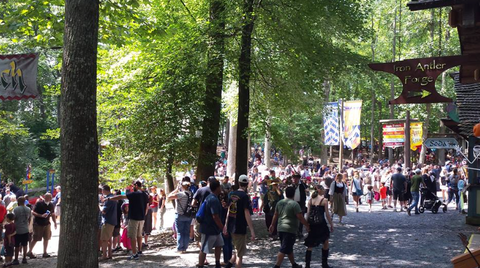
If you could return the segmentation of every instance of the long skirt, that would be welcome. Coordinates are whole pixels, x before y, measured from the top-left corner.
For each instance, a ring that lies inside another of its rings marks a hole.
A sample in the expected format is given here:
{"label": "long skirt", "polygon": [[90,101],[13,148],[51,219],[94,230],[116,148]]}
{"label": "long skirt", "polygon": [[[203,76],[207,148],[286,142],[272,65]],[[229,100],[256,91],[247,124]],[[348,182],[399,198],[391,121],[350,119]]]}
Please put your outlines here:
{"label": "long skirt", "polygon": [[345,216],[347,215],[347,211],[346,206],[345,199],[343,195],[344,194],[334,193],[332,200],[332,208],[333,214],[337,214],[339,216]]}

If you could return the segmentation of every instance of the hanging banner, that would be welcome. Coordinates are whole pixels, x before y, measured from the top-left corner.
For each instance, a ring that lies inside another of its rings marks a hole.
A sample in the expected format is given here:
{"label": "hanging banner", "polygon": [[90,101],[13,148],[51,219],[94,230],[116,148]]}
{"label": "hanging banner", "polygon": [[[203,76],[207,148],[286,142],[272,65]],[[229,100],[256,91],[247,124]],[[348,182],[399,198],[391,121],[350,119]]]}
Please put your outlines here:
{"label": "hanging banner", "polygon": [[356,101],[346,101],[344,104],[343,121],[344,119],[344,129],[343,133],[344,133],[345,146],[353,150],[361,144],[360,126],[361,112],[362,100]]}
{"label": "hanging banner", "polygon": [[389,147],[392,148],[403,147],[404,145],[404,139],[405,133],[404,128],[404,124],[399,123],[397,124],[384,124],[383,127],[383,147],[385,148]]}
{"label": "hanging banner", "polygon": [[331,102],[326,105],[324,109],[324,122],[325,138],[325,142],[324,140],[325,145],[332,146],[339,145],[340,137],[339,129],[338,112],[338,103],[336,102]]}
{"label": "hanging banner", "polygon": [[18,100],[22,99],[35,98],[38,94],[36,82],[37,80],[38,54],[21,54],[17,55],[0,55],[0,100]]}
{"label": "hanging banner", "polygon": [[416,151],[417,149],[418,148],[422,146],[423,128],[423,123],[421,122],[412,122],[414,123],[410,123],[410,146],[411,150]]}

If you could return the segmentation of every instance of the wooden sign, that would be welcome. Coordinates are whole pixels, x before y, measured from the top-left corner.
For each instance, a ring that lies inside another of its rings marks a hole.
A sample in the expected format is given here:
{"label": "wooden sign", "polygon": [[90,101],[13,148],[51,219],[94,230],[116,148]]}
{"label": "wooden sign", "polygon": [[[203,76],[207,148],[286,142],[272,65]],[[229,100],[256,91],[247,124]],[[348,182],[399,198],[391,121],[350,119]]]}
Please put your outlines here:
{"label": "wooden sign", "polygon": [[450,68],[460,65],[470,63],[480,63],[480,55],[470,55],[468,56],[457,56],[439,57],[412,59],[390,63],[373,63],[368,65],[372,70],[390,73],[396,75],[401,81],[403,85],[403,89],[401,95],[397,98],[388,102],[391,104],[426,103],[452,102],[452,99],[442,96],[436,91],[435,82],[439,75]]}

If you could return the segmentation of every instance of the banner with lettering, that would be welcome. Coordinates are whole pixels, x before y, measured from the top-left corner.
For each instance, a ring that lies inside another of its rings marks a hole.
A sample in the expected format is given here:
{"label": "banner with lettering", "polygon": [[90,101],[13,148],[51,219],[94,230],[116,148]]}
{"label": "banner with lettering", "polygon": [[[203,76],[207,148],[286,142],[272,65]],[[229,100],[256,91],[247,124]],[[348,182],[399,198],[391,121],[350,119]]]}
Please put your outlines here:
{"label": "banner with lettering", "polygon": [[339,129],[338,110],[338,103],[336,102],[332,102],[327,104],[324,108],[324,118],[325,142],[324,140],[325,145],[332,146],[339,145],[340,137]]}
{"label": "banner with lettering", "polygon": [[355,101],[346,101],[344,104],[343,118],[344,122],[343,137],[345,141],[344,145],[351,149],[355,149],[357,147],[361,144],[360,121],[361,117],[361,112],[362,100]]}
{"label": "banner with lettering", "polygon": [[32,54],[4,55],[0,55],[0,100],[16,100],[32,98],[38,97],[37,82],[38,54]]}
{"label": "banner with lettering", "polygon": [[423,123],[421,122],[412,122],[414,123],[410,123],[410,144],[411,150],[415,151],[416,150],[422,146],[423,140],[422,142],[423,134]]}
{"label": "banner with lettering", "polygon": [[396,123],[398,124],[384,124],[383,127],[383,147],[385,148],[389,147],[392,148],[403,147],[404,145],[404,138],[405,134],[404,129],[404,124],[400,123]]}

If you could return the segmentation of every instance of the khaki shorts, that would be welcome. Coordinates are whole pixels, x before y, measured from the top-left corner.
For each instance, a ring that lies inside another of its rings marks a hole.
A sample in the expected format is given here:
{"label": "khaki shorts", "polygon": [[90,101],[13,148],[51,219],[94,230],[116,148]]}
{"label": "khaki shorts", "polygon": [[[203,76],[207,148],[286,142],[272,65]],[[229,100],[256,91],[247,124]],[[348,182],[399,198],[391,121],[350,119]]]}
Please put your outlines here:
{"label": "khaki shorts", "polygon": [[143,228],[144,224],[144,220],[141,221],[133,220],[130,219],[128,225],[127,234],[128,238],[133,239],[137,239],[137,237],[142,237]]}
{"label": "khaki shorts", "polygon": [[232,242],[234,246],[236,251],[236,255],[240,258],[244,256],[246,252],[247,248],[246,246],[247,242],[247,235],[233,234],[232,235]]}
{"label": "khaki shorts", "polygon": [[102,226],[101,231],[101,240],[103,241],[107,241],[111,239],[113,235],[113,233],[115,226],[107,223],[106,223]]}
{"label": "khaki shorts", "polygon": [[200,242],[201,240],[202,234],[200,232],[200,223],[198,223],[195,219],[194,228],[194,237],[195,241]]}
{"label": "khaki shorts", "polygon": [[37,241],[46,240],[50,240],[51,236],[51,226],[50,224],[46,226],[42,226],[34,224],[33,227],[33,240],[39,242]]}

